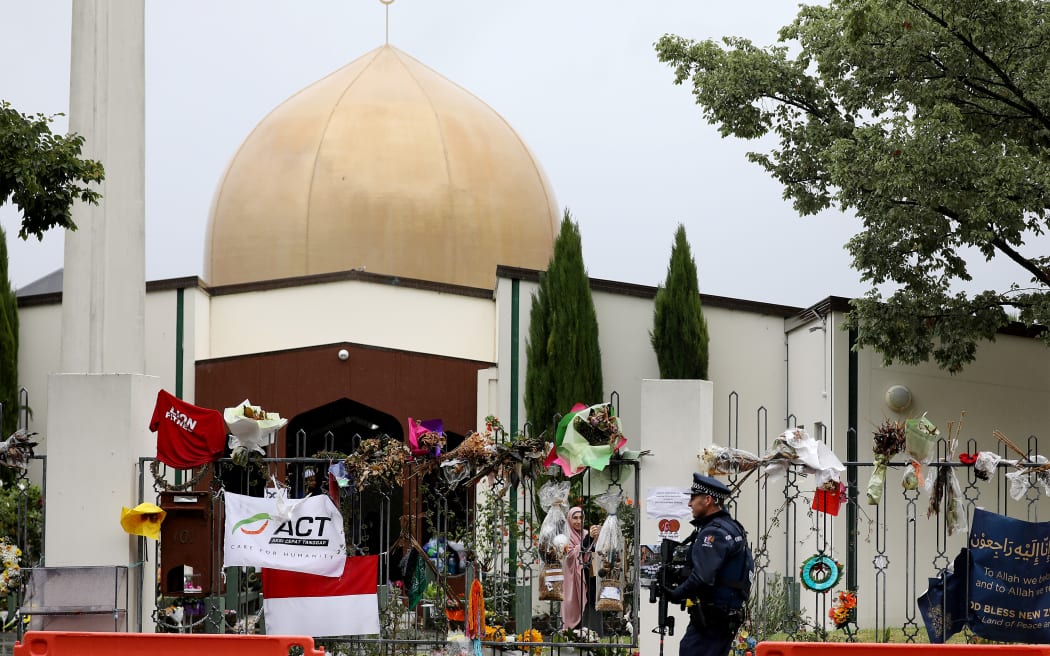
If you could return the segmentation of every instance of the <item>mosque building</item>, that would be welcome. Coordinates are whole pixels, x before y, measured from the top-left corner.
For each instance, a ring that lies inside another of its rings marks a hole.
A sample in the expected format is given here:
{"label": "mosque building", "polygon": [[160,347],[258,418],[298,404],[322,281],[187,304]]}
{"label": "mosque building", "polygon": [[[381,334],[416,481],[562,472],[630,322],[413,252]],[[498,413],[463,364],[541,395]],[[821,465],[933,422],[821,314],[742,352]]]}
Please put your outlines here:
{"label": "mosque building", "polygon": [[[403,435],[408,417],[443,417],[446,427],[459,435],[478,427],[486,415],[496,414],[510,427],[524,422],[525,341],[531,295],[552,253],[561,212],[543,168],[510,124],[482,100],[397,48],[385,44],[294,94],[268,114],[242,142],[217,185],[204,245],[204,276],[147,282],[146,372],[160,377],[163,388],[201,406],[221,409],[248,399],[292,419],[286,435],[305,430],[311,442],[330,430],[340,439],[373,431]],[[715,426],[728,425],[728,394],[739,393],[745,417],[764,407],[774,428],[790,416],[803,425],[818,422],[835,432],[846,429],[848,334],[839,329],[846,299],[828,298],[807,309],[703,295],[704,309],[710,327]],[[617,393],[627,434],[638,436],[640,381],[660,377],[649,341],[654,287],[593,279],[607,394]],[[62,271],[20,288],[20,370],[39,426],[47,415],[47,373],[60,370],[53,346],[59,326]],[[917,374],[948,386],[974,374],[945,378],[930,368],[883,367],[878,358],[862,350],[862,419],[876,421],[888,410],[881,398],[887,388]],[[993,348],[1001,351],[1007,343],[1042,356],[1042,346],[1005,335]],[[288,439],[273,456],[295,455]]]}
{"label": "mosque building", "polygon": [[[218,182],[203,248],[204,276],[146,282],[145,317],[145,373],[159,378],[161,388],[200,406],[222,410],[246,399],[291,420],[269,456],[287,457],[318,452],[330,432],[336,450],[349,451],[352,436],[405,435],[408,418],[442,418],[448,432],[464,436],[495,414],[511,429],[524,423],[525,346],[531,297],[549,260],[562,213],[543,168],[511,125],[483,101],[404,52],[388,44],[367,53],[282,102],[248,134]],[[702,295],[710,336],[710,379],[698,411],[681,421],[655,413],[660,392],[646,382],[660,377],[650,340],[654,287],[592,279],[607,396],[614,393],[631,447],[654,450],[642,473],[644,486],[686,481],[704,441],[756,450],[791,423],[820,431],[845,460],[848,428],[859,428],[862,457],[868,457],[868,429],[886,418],[921,412],[946,419],[966,410],[970,433],[988,447],[993,429],[1024,436],[1050,423],[1050,370],[1046,346],[1022,334],[1001,334],[962,375],[949,377],[932,366],[885,365],[876,353],[852,350],[854,336],[841,329],[848,300],[831,296],[805,308]],[[18,289],[20,328],[19,368],[38,430],[48,422],[48,375],[61,370],[56,349],[61,323],[62,271]],[[702,421],[695,434],[676,434],[668,427],[692,426]]]}

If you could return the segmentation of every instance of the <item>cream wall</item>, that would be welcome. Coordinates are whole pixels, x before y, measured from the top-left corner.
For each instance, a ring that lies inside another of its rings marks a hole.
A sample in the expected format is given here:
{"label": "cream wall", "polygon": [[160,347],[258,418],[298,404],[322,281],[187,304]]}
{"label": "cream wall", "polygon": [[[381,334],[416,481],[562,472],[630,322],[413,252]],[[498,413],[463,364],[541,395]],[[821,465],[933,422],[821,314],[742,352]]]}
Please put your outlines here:
{"label": "cream wall", "polygon": [[794,425],[802,426],[817,438],[815,424],[819,422],[826,426],[829,442],[831,438],[831,397],[833,393],[831,375],[831,343],[834,337],[830,323],[817,318],[796,328],[787,334],[787,373],[788,379],[787,400]]}
{"label": "cream wall", "polygon": [[[177,290],[166,290],[146,294],[145,334],[146,371],[160,379],[161,387],[174,394],[175,390],[177,315]],[[184,381],[187,377],[192,381],[192,362],[188,370],[184,369]],[[189,392],[183,387],[183,398],[192,399],[192,388]]]}
{"label": "cream wall", "polygon": [[641,405],[642,380],[659,378],[658,364],[650,340],[652,322],[653,300],[649,299],[605,292],[595,292],[593,296],[599,327],[599,343],[602,355],[602,370],[606,400],[613,391],[619,393],[618,409],[624,432],[629,441],[629,448],[636,449],[640,447]]}
{"label": "cream wall", "polygon": [[877,425],[884,417],[899,418],[884,404],[885,389],[895,384],[906,385],[913,393],[913,405],[905,414],[909,417],[924,413],[939,426],[946,429],[948,422],[958,420],[961,412],[965,412],[962,437],[975,439],[980,450],[995,450],[996,444],[991,431],[1000,430],[1017,443],[1023,442],[1028,435],[1044,433],[1050,421],[1050,350],[1039,340],[1000,334],[995,342],[979,345],[976,361],[955,376],[947,375],[931,363],[913,367],[897,365],[884,366],[879,357],[866,351],[862,355],[861,379],[866,391],[860,421],[862,428]]}
{"label": "cream wall", "polygon": [[[192,400],[194,360],[344,340],[498,362],[498,367],[479,372],[479,422],[492,411],[510,427],[511,279],[499,278],[494,300],[352,281],[213,297],[195,286],[184,289],[184,396]],[[818,420],[830,427],[829,440],[842,460],[846,460],[849,343],[840,312],[829,315],[826,330],[818,317],[786,333],[782,316],[760,314],[761,306],[733,309],[708,305],[704,309],[709,328],[713,443],[725,446],[739,438],[738,447],[760,454],[782,430],[789,412],[809,428]],[[995,343],[980,346],[977,361],[957,376],[948,376],[933,366],[885,366],[869,350],[858,353],[858,458],[869,460],[871,431],[884,417],[895,417],[882,400],[887,386],[905,384],[914,392],[915,405],[902,418],[926,412],[943,429],[965,409],[963,438],[975,438],[979,449],[996,449],[991,430],[1000,429],[1020,444],[1050,421],[1050,350],[1036,340],[1001,335]],[[634,448],[640,445],[642,379],[659,376],[649,339],[653,300],[642,295],[599,289],[593,295],[599,320],[606,394],[617,390],[625,432]],[[862,596],[874,594],[876,572],[872,562],[881,543],[891,564],[888,583],[896,600],[905,564],[904,544],[914,542],[912,572],[923,590],[925,578],[935,572],[936,522],[925,518],[929,496],[922,492],[910,507],[899,493],[900,469],[890,469],[883,507],[860,507],[858,573]],[[47,374],[58,371],[59,304],[21,308],[19,360],[22,384],[29,389],[35,430],[46,432]],[[788,540],[777,534],[769,543],[769,570],[777,572],[815,552],[817,530],[829,532],[833,555],[845,559],[845,513],[834,519],[808,511],[813,488],[810,479],[800,478],[797,506],[783,521],[792,531]],[[176,290],[151,291],[146,298],[147,373],[158,376],[162,387],[174,390],[176,311]],[[771,484],[765,493],[751,478],[742,487],[737,506],[753,540],[757,541],[782,496],[783,483]],[[518,424],[524,422],[525,349],[534,282],[519,283],[518,378]],[[658,435],[645,445],[656,453],[643,461],[642,488],[652,484],[650,464],[677,457],[695,467],[695,453],[660,447]],[[911,610],[901,603],[890,603],[890,625],[899,625]],[[804,594],[803,601],[812,616],[820,614],[822,599]],[[872,623],[875,604],[861,601],[861,624]],[[978,485],[986,506],[994,507],[993,484]],[[961,537],[942,539],[940,548],[953,557]],[[871,470],[862,468],[858,479],[862,495]],[[1045,501],[1032,507],[1039,514]]]}
{"label": "cream wall", "polygon": [[[754,439],[759,408],[765,408],[764,430],[774,437],[783,430],[785,413],[784,320],[780,316],[714,307],[704,307],[710,338],[709,377],[713,384],[714,422],[714,443],[727,445],[730,432],[740,433],[741,445]],[[632,448],[637,448],[640,425],[641,380],[648,378],[659,378],[659,370],[650,340],[654,299],[638,295],[596,290],[591,292],[599,322],[599,338],[606,398],[614,391],[619,393],[620,414],[625,434]],[[510,421],[510,385],[512,280],[502,277],[497,281],[496,312],[498,326],[497,359],[500,369],[499,405],[502,419]],[[538,287],[538,283],[522,280],[519,284],[519,323],[518,354],[519,424],[525,419],[524,393],[527,363],[526,352],[532,297]],[[729,395],[735,391],[739,401],[730,409]]]}
{"label": "cream wall", "polygon": [[193,365],[197,359],[207,359],[211,357],[211,299],[209,295],[197,288],[188,291],[187,307],[192,307],[192,322],[187,322],[187,328],[192,326],[193,332],[193,339],[186,342],[185,347],[187,360]]}
{"label": "cream wall", "polygon": [[[48,376],[53,373],[61,373],[58,348],[61,330],[61,304],[56,303],[19,308],[19,383],[29,391],[29,404],[32,410],[31,427],[40,432],[43,439],[41,452],[46,452],[47,442],[45,432],[48,410]],[[176,289],[148,292],[145,301],[145,339],[146,373],[159,379],[160,385],[174,394],[175,387]],[[200,321],[201,299],[207,300],[205,293],[196,288],[186,288],[185,293],[184,326],[185,347],[183,357],[184,378],[183,397],[192,400],[194,389],[194,355],[192,347]]]}
{"label": "cream wall", "polygon": [[[766,437],[770,440],[783,431],[787,412],[784,404],[787,380],[785,367],[784,320],[780,316],[705,306],[704,311],[709,331],[709,377],[714,385],[714,444],[729,446],[738,435],[740,447],[751,450],[756,441]],[[731,403],[730,394],[737,393],[736,400]]]}
{"label": "cream wall", "polygon": [[48,410],[48,374],[59,371],[59,345],[61,341],[61,306],[57,304],[18,308],[19,328],[19,386],[27,388],[29,405],[32,411],[30,418],[30,427],[40,433],[40,452],[46,452],[47,444],[45,429]]}
{"label": "cream wall", "polygon": [[[537,283],[526,281],[517,281],[519,309],[518,334],[516,346],[512,339],[512,309],[515,281],[505,277],[498,277],[495,290],[496,350],[496,357],[493,361],[499,363],[496,371],[495,386],[489,393],[489,399],[494,398],[497,410],[496,415],[510,431],[515,432],[524,424],[526,419],[524,397],[525,390],[526,356],[526,346],[528,335],[529,320],[532,297],[538,287]],[[511,373],[511,363],[514,356],[515,347],[519,363],[517,381],[518,398],[516,402],[516,414],[518,426],[512,426],[512,422]],[[540,432],[546,427],[538,427]]]}
{"label": "cream wall", "polygon": [[210,306],[209,342],[206,351],[211,358],[258,353],[345,341],[474,360],[493,361],[495,357],[495,321],[492,300],[356,281],[336,282],[236,294],[212,296]]}

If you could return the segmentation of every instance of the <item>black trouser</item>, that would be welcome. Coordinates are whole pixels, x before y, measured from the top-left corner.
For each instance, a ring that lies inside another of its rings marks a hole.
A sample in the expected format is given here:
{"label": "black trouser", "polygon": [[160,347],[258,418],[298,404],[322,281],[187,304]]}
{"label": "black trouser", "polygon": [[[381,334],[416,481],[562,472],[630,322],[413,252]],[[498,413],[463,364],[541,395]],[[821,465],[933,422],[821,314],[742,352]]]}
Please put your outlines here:
{"label": "black trouser", "polygon": [[725,607],[707,604],[690,606],[690,619],[689,626],[680,643],[680,656],[727,656],[743,618],[742,609],[730,609]]}

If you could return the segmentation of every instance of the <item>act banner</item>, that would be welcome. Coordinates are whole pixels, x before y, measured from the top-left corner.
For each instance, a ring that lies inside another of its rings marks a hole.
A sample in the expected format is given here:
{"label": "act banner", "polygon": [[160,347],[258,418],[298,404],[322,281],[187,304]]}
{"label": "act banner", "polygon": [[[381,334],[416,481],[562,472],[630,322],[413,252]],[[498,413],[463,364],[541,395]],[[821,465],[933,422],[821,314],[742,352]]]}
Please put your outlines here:
{"label": "act banner", "polygon": [[1050,643],[1050,522],[1033,523],[1000,515],[975,508],[968,544],[971,560],[969,594],[969,627],[978,636],[997,641],[1043,644]]}
{"label": "act banner", "polygon": [[346,557],[346,546],[341,513],[326,494],[299,499],[288,500],[280,488],[275,498],[252,497],[225,492],[225,522],[224,567],[243,566],[278,569],[338,578],[343,574]]}

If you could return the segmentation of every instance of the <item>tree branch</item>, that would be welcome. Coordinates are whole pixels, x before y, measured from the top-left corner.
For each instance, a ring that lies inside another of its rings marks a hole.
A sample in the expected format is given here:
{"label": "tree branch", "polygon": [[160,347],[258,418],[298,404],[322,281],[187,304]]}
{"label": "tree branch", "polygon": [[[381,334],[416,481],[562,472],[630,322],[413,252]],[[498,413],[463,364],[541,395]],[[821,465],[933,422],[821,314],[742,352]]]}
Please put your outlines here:
{"label": "tree branch", "polygon": [[924,15],[943,28],[960,42],[964,47],[975,55],[991,69],[1002,82],[1002,85],[1011,91],[1027,114],[1042,124],[1046,129],[1050,129],[1050,118],[1045,115],[1036,104],[1029,100],[1022,90],[1016,85],[1006,71],[1002,69],[996,61],[980,48],[969,38],[949,26],[946,20],[932,11],[916,0],[906,0],[907,4]]}
{"label": "tree branch", "polygon": [[1000,237],[996,236],[992,241],[991,244],[1016,263],[1026,270],[1033,274],[1035,279],[1050,287],[1050,276],[1048,272],[1038,267],[1018,252]]}

